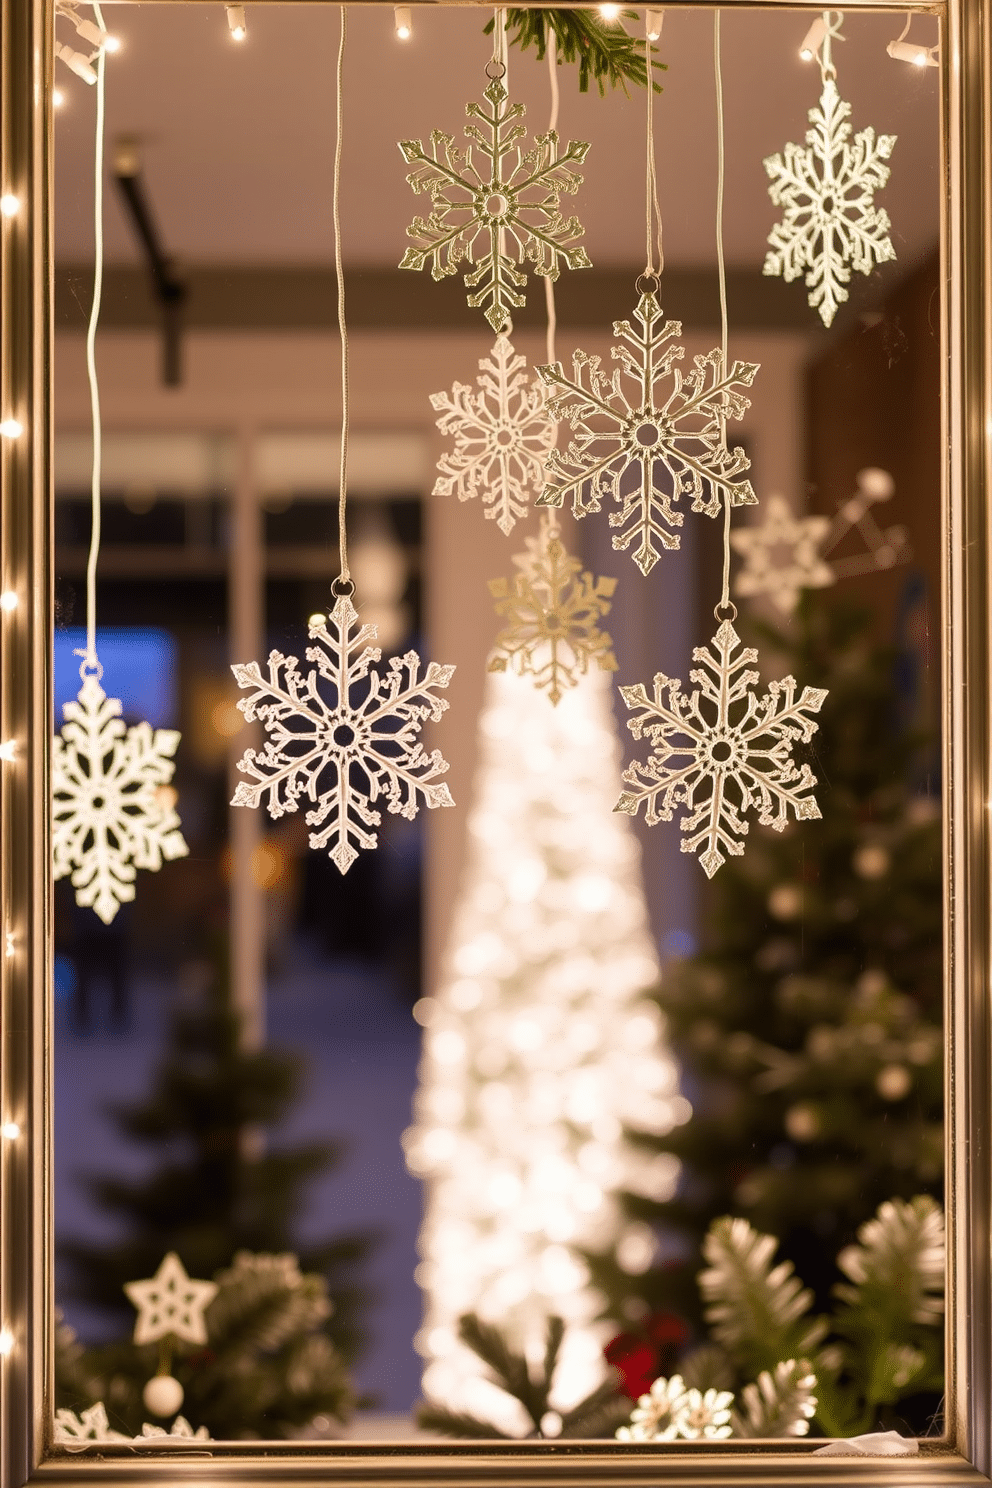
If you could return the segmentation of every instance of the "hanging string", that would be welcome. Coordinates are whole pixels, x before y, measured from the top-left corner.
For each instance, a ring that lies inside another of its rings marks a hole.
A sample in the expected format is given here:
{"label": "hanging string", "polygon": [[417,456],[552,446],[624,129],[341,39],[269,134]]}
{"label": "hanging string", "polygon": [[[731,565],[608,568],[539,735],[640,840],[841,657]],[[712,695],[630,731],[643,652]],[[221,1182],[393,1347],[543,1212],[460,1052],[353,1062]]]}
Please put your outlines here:
{"label": "hanging string", "polygon": [[343,69],[347,32],[347,7],[342,5],[340,36],[336,73],[336,136],[333,181],[333,221],[338,322],[341,347],[341,376],[342,410],[339,479],[339,550],[340,574],[333,592],[338,592],[351,583],[347,557],[346,511],[347,493],[348,453],[350,422],[349,346],[345,309],[345,288],[342,258],[342,240],[340,218],[340,193],[343,123]]}
{"label": "hanging string", "polygon": [[[105,51],[101,46],[96,59],[96,112],[94,162],[94,273],[93,294],[86,338],[86,363],[90,398],[92,433],[91,504],[91,533],[86,575],[86,648],[84,654],[83,669],[98,669],[96,643],[96,577],[101,538],[102,432],[100,400],[95,351],[95,343],[101,308],[104,264],[103,195],[103,176],[105,121]],[[94,2],[93,9],[97,24],[103,32],[105,27],[100,6]]]}
{"label": "hanging string", "polygon": [[[548,22],[547,54],[549,67],[551,106],[548,130],[549,134],[557,130],[560,100],[557,59],[557,40],[554,32]],[[544,278],[547,323],[546,340],[546,362],[552,366],[557,360],[556,351],[556,337],[557,321],[554,282],[549,276]]]}
{"label": "hanging string", "polygon": [[[647,83],[646,138],[646,260],[645,275],[657,279],[663,271],[664,265],[662,222],[658,190],[654,130],[654,98],[653,61],[651,39],[648,35],[645,42],[645,52]],[[661,33],[661,23],[659,22],[659,38]],[[655,255],[657,255],[657,270],[655,266]],[[646,28],[648,23],[645,11]]]}
{"label": "hanging string", "polygon": [[[718,168],[717,173],[716,242],[721,318],[721,336],[722,368],[726,369],[728,350],[728,312],[723,230],[723,217],[725,174],[725,143],[721,48],[721,13],[717,8],[714,13],[714,72],[716,99]],[[730,572],[730,538],[731,504],[729,493],[724,492],[723,567],[721,600],[717,610],[732,608],[729,598]],[[721,416],[721,439],[726,442],[725,418]]]}
{"label": "hanging string", "polygon": [[[840,29],[844,18],[842,12],[825,11],[823,15],[824,31],[820,52],[820,61],[821,81],[825,82],[829,79],[836,79],[836,68],[832,61],[832,39],[844,40]],[[908,29],[910,16],[907,21],[907,26],[903,33],[904,37]]]}

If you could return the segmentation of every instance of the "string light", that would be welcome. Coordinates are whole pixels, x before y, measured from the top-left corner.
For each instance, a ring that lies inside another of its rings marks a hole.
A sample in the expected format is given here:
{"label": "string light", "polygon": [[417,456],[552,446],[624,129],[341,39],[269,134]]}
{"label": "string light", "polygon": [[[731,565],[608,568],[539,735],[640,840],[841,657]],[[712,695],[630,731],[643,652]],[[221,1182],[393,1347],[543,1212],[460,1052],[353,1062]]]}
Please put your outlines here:
{"label": "string light", "polygon": [[13,957],[16,953],[15,938],[14,931],[6,931],[6,956],[8,959]]}
{"label": "string light", "polygon": [[0,594],[0,609],[9,612],[17,608],[19,602],[19,598],[15,591],[9,590]]}
{"label": "string light", "polygon": [[226,11],[228,24],[231,36],[236,41],[240,42],[247,39],[247,26],[244,5],[226,5]]}
{"label": "string light", "polygon": [[664,14],[662,9],[648,9],[645,16],[646,26],[646,34],[649,40],[656,41],[661,37]]}
{"label": "string light", "polygon": [[72,21],[78,35],[98,50],[102,49],[109,53],[117,52],[120,48],[120,40],[99,27],[88,19],[79,16],[69,8],[59,6],[58,13],[64,15]]}
{"label": "string light", "polygon": [[6,1358],[11,1354],[14,1344],[14,1337],[10,1330],[5,1328],[0,1331],[0,1357]]}
{"label": "string light", "polygon": [[23,426],[19,421],[13,418],[9,418],[0,422],[0,436],[11,439],[18,438],[23,432]]}
{"label": "string light", "polygon": [[604,3],[599,6],[599,14],[604,21],[613,22],[617,20],[620,14],[620,5],[612,3]]}
{"label": "string light", "polygon": [[939,45],[928,47],[906,40],[912,21],[912,12],[907,15],[903,30],[899,37],[888,44],[886,53],[893,59],[907,62],[921,69],[939,66]]}
{"label": "string light", "polygon": [[410,7],[398,6],[394,8],[394,27],[396,36],[401,40],[408,40],[412,35],[412,16]]}
{"label": "string light", "polygon": [[55,41],[54,48],[54,53],[56,57],[62,60],[71,71],[89,85],[96,85],[97,75],[88,58],[65,44]]}
{"label": "string light", "polygon": [[16,757],[16,740],[8,740],[0,745],[0,760],[7,762],[13,762]]}
{"label": "string light", "polygon": [[21,1134],[21,1129],[18,1123],[11,1121],[6,1121],[0,1128],[0,1135],[7,1140],[16,1140]]}
{"label": "string light", "polygon": [[52,100],[53,108],[61,108],[65,102],[65,96],[59,88],[54,88],[52,94]]}
{"label": "string light", "polygon": [[822,43],[826,33],[826,24],[823,16],[817,16],[811,24],[801,45],[799,51],[800,58],[806,62],[813,61]]}
{"label": "string light", "polygon": [[21,205],[20,200],[16,195],[9,193],[0,196],[0,212],[4,217],[11,218],[17,215]]}

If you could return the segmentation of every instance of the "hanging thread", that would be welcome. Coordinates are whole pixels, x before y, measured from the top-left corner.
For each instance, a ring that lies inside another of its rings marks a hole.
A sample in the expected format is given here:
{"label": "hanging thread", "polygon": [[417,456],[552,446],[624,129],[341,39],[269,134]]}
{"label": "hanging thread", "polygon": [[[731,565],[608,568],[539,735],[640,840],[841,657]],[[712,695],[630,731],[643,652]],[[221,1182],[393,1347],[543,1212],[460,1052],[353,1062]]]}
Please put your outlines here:
{"label": "hanging thread", "polygon": [[[728,312],[723,230],[723,218],[725,171],[725,143],[721,48],[721,14],[718,8],[714,13],[714,73],[716,100],[717,140],[716,244],[720,302],[722,367],[726,368],[728,352]],[[736,618],[736,609],[729,600],[731,546],[730,541],[731,501],[728,492],[724,497],[723,562],[721,598],[716,617],[721,618],[719,612],[731,609]],[[725,444],[725,420],[721,419],[722,437]]]}
{"label": "hanging thread", "polygon": [[[548,130],[549,134],[557,131],[560,99],[557,63],[557,39],[548,21],[548,33],[547,50],[549,69],[551,104]],[[557,321],[554,282],[550,277],[546,276],[544,281],[546,306],[546,362],[552,366],[556,361],[556,337]]]}
{"label": "hanging thread", "polygon": [[[653,101],[654,95],[652,47],[650,36],[646,36],[645,49],[647,92],[646,127],[646,259],[645,276],[657,279],[663,271],[664,265],[662,222],[658,190],[655,150]],[[658,37],[660,38],[663,15],[661,11],[658,26]],[[647,29],[649,23],[646,12],[645,21]],[[657,270],[655,266],[655,252],[657,252]]]}
{"label": "hanging thread", "polygon": [[[101,538],[102,432],[99,388],[95,352],[95,343],[101,308],[104,264],[103,201],[103,175],[105,120],[105,50],[100,46],[96,60],[96,113],[94,159],[94,273],[93,294],[86,338],[86,361],[91,411],[92,439],[91,494],[91,533],[86,574],[86,647],[82,669],[98,669],[96,645],[96,577]],[[94,2],[93,11],[101,32],[106,30],[100,6]]]}
{"label": "hanging thread", "polygon": [[341,346],[341,378],[342,412],[339,476],[339,552],[340,574],[331,589],[337,594],[353,591],[347,557],[346,513],[350,411],[349,350],[345,306],[345,288],[342,257],[342,239],[340,219],[340,195],[343,125],[343,69],[347,32],[347,7],[342,5],[340,35],[336,72],[336,136],[333,181],[333,221],[337,299],[337,314]]}

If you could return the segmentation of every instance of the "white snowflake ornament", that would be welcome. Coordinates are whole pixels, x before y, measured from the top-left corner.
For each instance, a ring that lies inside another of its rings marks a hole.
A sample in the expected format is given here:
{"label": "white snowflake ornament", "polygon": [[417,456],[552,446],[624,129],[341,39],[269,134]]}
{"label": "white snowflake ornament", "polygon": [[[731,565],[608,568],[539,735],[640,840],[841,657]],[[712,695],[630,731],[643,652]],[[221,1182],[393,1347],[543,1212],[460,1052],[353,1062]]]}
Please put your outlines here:
{"label": "white snowflake ornament", "polygon": [[766,518],[763,522],[738,529],[730,533],[730,543],[745,561],[734,581],[734,592],[744,597],[765,596],[783,613],[790,614],[795,610],[802,589],[829,586],[835,582],[835,573],[821,555],[820,548],[831,526],[830,520],[822,516],[797,517],[782,495],[773,494],[768,498]]}
{"label": "white snowflake ornament", "polygon": [[750,482],[738,480],[751,464],[742,448],[727,448],[726,420],[741,418],[751,403],[741,390],[751,386],[759,365],[735,360],[728,369],[719,348],[694,357],[691,369],[682,371],[681,322],[665,321],[656,293],[643,293],[634,312],[637,329],[628,321],[615,322],[612,357],[622,365],[609,376],[601,370],[601,359],[576,350],[570,379],[559,362],[536,369],[550,390],[548,409],[553,419],[568,421],[574,436],[565,450],[552,449],[546,461],[546,483],[536,505],[560,508],[569,496],[577,518],[600,510],[603,497],[611,497],[621,510],[611,513],[610,525],[620,529],[611,542],[615,551],[635,547],[634,560],[646,576],[664,551],[679,548],[684,514],[676,505],[683,496],[691,498],[692,510],[716,517],[726,499],[734,507],[757,502]]}
{"label": "white snowflake ornament", "polygon": [[53,742],[53,847],[55,880],[70,876],[79,906],[91,907],[104,922],[110,925],[122,903],[134,900],[136,870],[158,871],[164,862],[186,856],[188,851],[174,807],[175,793],[169,785],[175,769],[173,758],[181,736],[177,730],[153,729],[146,721],[128,728],[121,719],[122,701],[107,697],[96,673],[84,667],[82,684],[77,699],[64,704],[64,726]]}
{"label": "white snowflake ornament", "polygon": [[789,142],[783,152],[766,158],[763,163],[770,180],[769,194],[774,204],[783,208],[783,219],[771,230],[763,274],[781,276],[789,283],[804,273],[810,307],[817,309],[825,327],[830,327],[839,305],[847,300],[852,268],[868,276],[875,266],[897,257],[889,236],[890,220],[885,210],[874,206],[874,193],[885,185],[891,171],[886,162],[896,142],[896,135],[878,135],[869,127],[852,136],[850,105],[840,98],[832,65],[823,66],[823,89],[818,107],[811,109],[805,147]]}
{"label": "white snowflake ornament", "polygon": [[632,762],[622,777],[629,789],[622,793],[615,809],[634,816],[643,802],[648,824],[672,820],[675,807],[684,806],[682,852],[699,852],[701,866],[711,878],[730,855],[742,856],[749,825],[745,816],[754,807],[760,823],[782,832],[787,825],[790,805],[797,821],[818,819],[821,814],[812,792],[817,782],[807,763],[798,768],[791,757],[794,742],[810,740],[818,725],[809,715],[820,710],[828,691],[806,687],[797,701],[794,677],[770,682],[762,699],[753,690],[760,673],[748,669],[757,659],[757,650],[742,646],[730,620],[724,620],[709,646],[695,648],[692,658],[703,665],[689,674],[695,690],[686,697],[680,680],[656,673],[651,697],[643,684],[619,689],[633,716],[627,724],[635,738],[648,737],[652,747],[646,763]]}
{"label": "white snowflake ornament", "polygon": [[237,704],[248,720],[260,719],[269,736],[263,750],[248,749],[237,767],[253,780],[238,784],[231,804],[255,808],[264,800],[273,819],[297,810],[300,797],[312,803],[306,815],[311,849],[325,850],[342,874],[347,871],[362,849],[375,849],[381,816],[374,806],[382,799],[390,812],[412,820],[422,803],[431,808],[454,805],[447,785],[434,783],[449,767],[438,750],[427,754],[417,737],[425,719],[439,720],[449,705],[437,692],[448,686],[456,668],[431,662],[420,678],[421,658],[413,651],[391,659],[384,675],[372,669],[381,658],[374,625],[361,624],[350,598],[338,597],[329,618],[309,625],[309,637],[318,643],[304,654],[315,667],[301,675],[298,658],[272,650],[264,677],[257,661],[231,667],[240,686],[251,692]]}
{"label": "white snowflake ornament", "polygon": [[206,1344],[208,1337],[204,1313],[218,1291],[217,1284],[210,1281],[190,1279],[177,1253],[169,1252],[163,1259],[154,1277],[125,1284],[124,1291],[138,1312],[133,1336],[135,1344],[144,1345],[170,1336],[194,1344]]}
{"label": "white snowflake ornament", "polygon": [[441,414],[436,426],[445,435],[454,435],[454,449],[438,461],[439,475],[432,492],[436,495],[456,494],[461,502],[481,495],[486,517],[495,520],[502,532],[508,535],[518,519],[526,515],[531,495],[538,495],[543,485],[545,460],[556,439],[556,426],[547,414],[545,384],[526,375],[526,358],[516,353],[507,336],[499,335],[487,358],[480,359],[476,388],[456,381],[450,391],[431,394],[432,407]]}

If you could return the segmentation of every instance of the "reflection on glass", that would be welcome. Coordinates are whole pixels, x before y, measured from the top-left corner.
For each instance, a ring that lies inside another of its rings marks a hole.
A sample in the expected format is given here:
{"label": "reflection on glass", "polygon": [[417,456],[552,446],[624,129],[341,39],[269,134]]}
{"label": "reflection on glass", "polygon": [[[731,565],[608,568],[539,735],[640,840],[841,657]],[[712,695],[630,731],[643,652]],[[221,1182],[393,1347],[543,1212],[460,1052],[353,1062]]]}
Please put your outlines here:
{"label": "reflection on glass", "polygon": [[[120,52],[106,61],[108,161],[125,140],[180,296],[165,316],[124,194],[107,176],[105,305],[97,345],[105,430],[98,633],[105,691],[121,699],[123,724],[182,731],[171,785],[189,856],[137,874],[134,897],[106,924],[61,880],[56,887],[55,1170],[59,1440],[74,1448],[162,1433],[316,1441],[575,1436],[616,1443],[940,1433],[943,1372],[942,876],[940,798],[939,72],[886,50],[896,33],[886,16],[847,15],[832,52],[855,129],[897,136],[879,192],[896,257],[853,277],[827,331],[804,286],[761,273],[776,213],[762,161],[803,135],[823,82],[798,56],[810,19],[797,11],[735,10],[722,18],[729,358],[761,365],[729,440],[740,447],[759,505],[733,511],[735,628],[760,654],[758,696],[783,676],[830,693],[794,760],[811,765],[821,816],[775,831],[756,820],[710,882],[681,840],[682,805],[654,825],[614,812],[622,767],[648,754],[615,690],[665,674],[691,693],[722,580],[722,523],[687,512],[647,577],[612,545],[613,496],[560,531],[585,572],[617,581],[604,615],[619,671],[592,669],[553,706],[532,675],[485,670],[500,621],[486,581],[512,572],[525,543],[485,518],[492,505],[434,490],[443,443],[429,395],[475,381],[494,339],[460,282],[399,271],[411,199],[396,141],[461,127],[492,51],[476,13],[421,11],[406,45],[373,7],[349,18],[342,215],[352,349],[351,566],[360,620],[377,625],[383,668],[408,651],[458,665],[441,730],[423,740],[444,752],[455,809],[409,818],[383,811],[377,850],[361,853],[346,875],[308,845],[307,802],[280,817],[230,808],[239,759],[266,737],[241,711],[231,663],[307,652],[307,628],[335,602],[340,394],[330,208],[336,8],[259,7],[244,47],[208,7],[116,7]],[[93,93],[67,73],[57,125],[56,727],[78,688],[89,536],[89,408],[83,342],[92,278]],[[658,299],[685,343],[682,376],[720,343],[712,13],[666,12],[654,109],[664,256]],[[587,350],[613,376],[614,321],[631,315],[644,258],[644,87],[580,92],[574,67],[559,67],[561,137],[591,141],[575,205],[593,267],[557,281],[557,358]],[[511,45],[507,86],[539,134],[551,110],[548,67]],[[532,284],[512,337],[530,369],[548,360],[544,293]],[[157,1319],[135,1342],[135,1294]],[[913,45],[932,47],[934,21],[918,16]]]}

